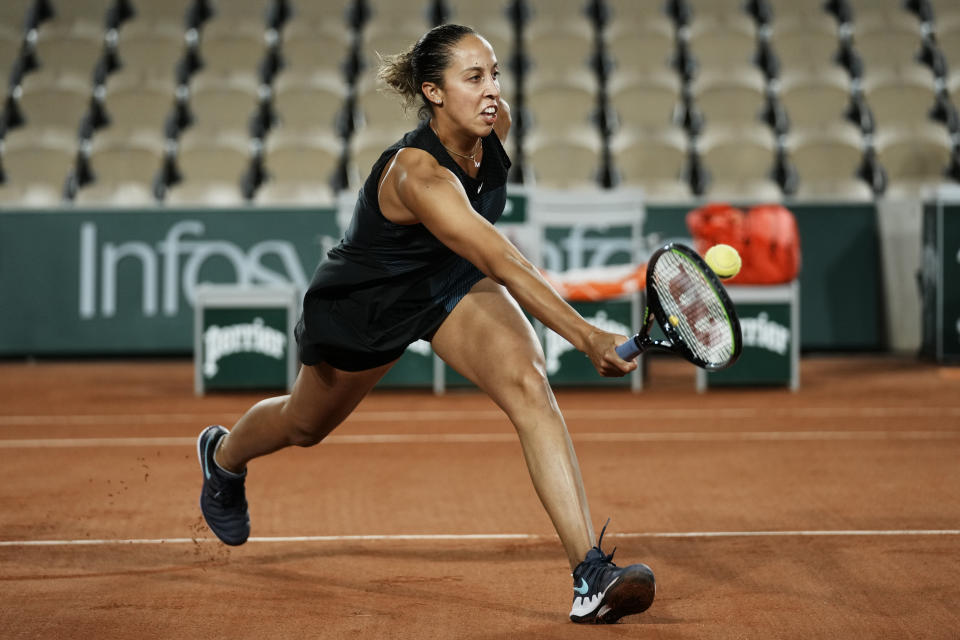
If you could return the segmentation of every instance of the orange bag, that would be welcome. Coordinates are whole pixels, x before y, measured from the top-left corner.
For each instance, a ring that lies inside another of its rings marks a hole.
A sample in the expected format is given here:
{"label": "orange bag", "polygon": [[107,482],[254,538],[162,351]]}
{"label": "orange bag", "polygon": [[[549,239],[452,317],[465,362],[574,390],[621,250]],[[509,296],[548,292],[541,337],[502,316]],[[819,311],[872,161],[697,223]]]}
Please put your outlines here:
{"label": "orange bag", "polygon": [[711,203],[687,213],[686,221],[697,251],[702,255],[713,245],[722,243],[730,245],[740,253],[742,260],[742,268],[738,275],[727,281],[733,284],[778,284],[790,282],[796,278],[800,270],[801,258],[800,240],[795,218],[789,210],[778,204],[757,205],[746,212],[725,203]]}

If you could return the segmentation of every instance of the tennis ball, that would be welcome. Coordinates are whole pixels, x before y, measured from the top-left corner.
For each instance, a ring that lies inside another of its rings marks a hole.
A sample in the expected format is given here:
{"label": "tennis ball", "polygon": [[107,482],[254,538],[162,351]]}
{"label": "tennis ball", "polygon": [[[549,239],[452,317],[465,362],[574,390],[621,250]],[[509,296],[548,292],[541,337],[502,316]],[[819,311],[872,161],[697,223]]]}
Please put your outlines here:
{"label": "tennis ball", "polygon": [[718,276],[725,279],[734,277],[739,272],[742,263],[739,253],[731,246],[724,244],[717,244],[710,248],[706,253],[704,257],[706,262],[716,274]]}
{"label": "tennis ball", "polygon": [[679,324],[679,320],[677,316],[675,315],[670,315],[668,319],[671,325],[675,327]]}

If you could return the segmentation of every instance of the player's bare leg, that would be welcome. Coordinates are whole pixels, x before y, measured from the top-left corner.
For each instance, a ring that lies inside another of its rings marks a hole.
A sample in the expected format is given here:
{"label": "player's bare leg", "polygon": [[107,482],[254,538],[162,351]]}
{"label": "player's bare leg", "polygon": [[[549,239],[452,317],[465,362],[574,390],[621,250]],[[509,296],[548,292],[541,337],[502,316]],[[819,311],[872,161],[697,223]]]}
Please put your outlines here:
{"label": "player's bare leg", "polygon": [[434,336],[433,348],[442,359],[489,395],[505,412],[515,426],[535,489],[555,527],[573,568],[580,562],[593,544],[594,536],[580,470],[566,426],[546,376],[543,352],[534,332],[515,302],[500,286],[484,278],[463,298]]}
{"label": "player's bare leg", "polygon": [[250,409],[237,423],[231,433],[219,425],[211,425],[202,431],[197,442],[197,452],[203,474],[200,507],[207,524],[222,542],[231,545],[242,545],[250,535],[250,518],[245,493],[246,462],[290,445],[308,446],[318,443],[346,418],[360,401],[391,366],[387,365],[363,372],[344,372],[323,364],[302,367],[291,394],[262,401]]}
{"label": "player's bare leg", "polygon": [[223,468],[236,472],[242,471],[248,461],[288,446],[310,446],[318,443],[344,420],[391,367],[392,363],[373,369],[357,372],[346,372],[322,363],[318,365],[301,367],[291,394],[267,399],[256,404],[238,420],[228,436],[223,439],[215,459]]}
{"label": "player's bare leg", "polygon": [[434,350],[453,367],[489,394],[507,413],[517,430],[534,486],[560,537],[568,556],[573,575],[574,591],[570,620],[580,623],[613,623],[625,616],[642,612],[651,605],[655,596],[655,580],[652,572],[644,563],[619,567],[613,563],[613,554],[607,554],[601,549],[602,537],[595,544],[583,485],[575,454],[564,422],[546,377],[543,353],[534,333],[515,303],[499,285],[484,279],[460,302],[433,339]]}

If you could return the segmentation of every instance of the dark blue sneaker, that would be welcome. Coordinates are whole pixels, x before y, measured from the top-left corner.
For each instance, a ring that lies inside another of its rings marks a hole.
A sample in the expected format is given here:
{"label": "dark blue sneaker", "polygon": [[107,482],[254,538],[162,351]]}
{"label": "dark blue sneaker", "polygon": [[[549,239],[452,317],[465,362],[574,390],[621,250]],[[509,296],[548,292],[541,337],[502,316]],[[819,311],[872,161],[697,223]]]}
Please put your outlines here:
{"label": "dark blue sneaker", "polygon": [[600,546],[606,527],[605,523],[596,545],[588,551],[585,558],[573,571],[574,595],[570,618],[573,622],[603,624],[614,623],[624,616],[640,613],[648,609],[654,600],[656,588],[653,573],[646,564],[635,564],[619,569],[612,561],[614,552],[606,556]]}
{"label": "dark blue sneaker", "polygon": [[234,546],[243,544],[250,535],[250,520],[244,485],[246,470],[242,475],[232,474],[220,468],[214,461],[214,454],[221,440],[228,432],[226,428],[214,424],[204,429],[198,437],[197,446],[198,456],[203,473],[203,485],[200,497],[200,507],[206,522],[215,535],[225,544]]}

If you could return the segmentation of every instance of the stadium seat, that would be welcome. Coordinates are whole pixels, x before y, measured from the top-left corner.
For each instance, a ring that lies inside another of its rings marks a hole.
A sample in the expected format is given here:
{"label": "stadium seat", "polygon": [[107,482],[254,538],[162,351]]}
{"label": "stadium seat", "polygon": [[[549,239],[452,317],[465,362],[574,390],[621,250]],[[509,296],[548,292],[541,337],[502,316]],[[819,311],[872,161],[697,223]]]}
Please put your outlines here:
{"label": "stadium seat", "polygon": [[615,73],[627,73],[625,74],[672,72],[670,65],[674,50],[674,31],[665,17],[660,20],[641,25],[634,25],[626,21],[617,21],[605,31],[606,50],[615,62]]}
{"label": "stadium seat", "polygon": [[177,28],[167,24],[156,24],[150,25],[136,21],[121,29],[118,50],[123,67],[109,79],[113,82],[114,76],[147,76],[173,80],[176,63],[184,49],[184,36],[182,28]]}
{"label": "stadium seat", "polygon": [[754,22],[745,14],[736,15],[715,14],[705,18],[695,17],[689,31],[689,43],[693,54],[700,68],[710,70],[725,70],[751,65],[756,49]]}
{"label": "stadium seat", "polygon": [[955,24],[960,18],[960,7],[952,0],[930,0],[936,20],[938,25],[950,23]]}
{"label": "stadium seat", "polygon": [[929,121],[929,112],[935,102],[936,93],[932,76],[925,68],[915,66],[898,72],[874,73],[867,76],[863,84],[864,94],[876,120],[878,129],[882,130],[889,126],[911,126],[917,124],[923,124]]}
{"label": "stadium seat", "polygon": [[270,179],[261,186],[257,191],[253,201],[256,205],[265,206],[332,206],[336,203],[333,189],[327,184],[320,182],[300,183],[277,182]]}
{"label": "stadium seat", "polygon": [[303,19],[294,19],[284,30],[282,49],[282,56],[285,64],[280,76],[289,78],[296,77],[302,82],[309,78],[325,76],[342,82],[341,66],[350,45],[349,32],[342,24],[336,24],[331,21],[319,22],[310,22]]}
{"label": "stadium seat", "polygon": [[190,109],[194,116],[194,121],[190,129],[198,131],[223,133],[242,136],[246,135],[249,121],[257,103],[257,87],[249,83],[203,75],[197,77],[192,84],[189,102]]}
{"label": "stadium seat", "polygon": [[354,0],[292,0],[294,22],[302,21],[313,22],[327,22],[334,23],[342,28],[346,27],[346,13],[349,7],[354,4]]}
{"label": "stadium seat", "polygon": [[257,192],[256,202],[260,204],[332,204],[333,194],[330,184],[330,179],[339,158],[339,150],[329,145],[284,135],[270,137],[265,152],[265,165],[269,176],[267,181]]}
{"label": "stadium seat", "polygon": [[303,82],[298,78],[280,74],[275,85],[274,105],[280,120],[278,128],[282,131],[306,136],[315,135],[333,138],[336,134],[335,123],[337,114],[343,106],[346,95],[345,85],[336,82]]}
{"label": "stadium seat", "polygon": [[767,180],[773,167],[775,145],[773,135],[768,129],[757,127],[746,127],[712,132],[709,126],[699,141],[699,147],[704,161],[714,181],[721,182],[751,182]]}
{"label": "stadium seat", "polygon": [[918,125],[883,129],[879,130],[875,140],[878,156],[881,164],[887,172],[890,185],[920,195],[923,189],[945,182],[944,171],[949,162],[951,147],[950,136],[942,126],[931,124]]}
{"label": "stadium seat", "polygon": [[764,105],[765,80],[759,70],[755,68],[738,69],[736,73],[731,71],[704,72],[698,75],[693,84],[695,99],[705,118],[707,128],[726,127],[739,127],[752,124],[759,126],[761,112]]}
{"label": "stadium seat", "polygon": [[751,203],[777,203],[783,200],[784,196],[779,186],[770,179],[717,179],[713,178],[709,184],[703,196],[715,201]]}
{"label": "stadium seat", "polygon": [[195,0],[164,0],[160,2],[135,2],[136,16],[132,22],[124,27],[135,25],[148,29],[155,26],[161,28],[177,27],[182,30],[184,26],[184,20],[188,7]]}
{"label": "stadium seat", "polygon": [[775,23],[784,18],[815,17],[825,14],[823,0],[769,0],[773,10]]}
{"label": "stadium seat", "polygon": [[674,121],[675,110],[680,99],[680,82],[676,74],[662,73],[629,77],[625,74],[617,74],[612,78],[609,89],[609,100],[617,113],[621,126],[628,128],[656,128],[668,126]]}
{"label": "stadium seat", "polygon": [[578,22],[567,22],[557,26],[539,24],[530,28],[526,35],[526,51],[532,63],[527,73],[537,75],[542,82],[547,78],[560,79],[566,78],[571,74],[589,72],[594,46],[594,32],[585,19]]}
{"label": "stadium seat", "polygon": [[150,184],[128,183],[110,183],[102,184],[96,183],[84,186],[77,193],[74,200],[74,204],[80,206],[108,206],[120,208],[125,207],[134,207],[139,208],[148,207],[157,203]]}
{"label": "stadium seat", "polygon": [[826,14],[822,13],[798,17],[774,18],[772,43],[784,71],[799,69],[810,69],[817,70],[837,66],[833,59],[838,47],[838,40],[836,26]]}
{"label": "stadium seat", "polygon": [[115,0],[69,0],[54,3],[54,17],[44,29],[55,27],[87,27],[102,31],[104,27],[106,14],[108,9]]}
{"label": "stadium seat", "polygon": [[367,0],[371,10],[371,25],[392,26],[402,31],[413,30],[425,31],[429,24],[428,14],[429,0]]}
{"label": "stadium seat", "polygon": [[327,141],[308,139],[293,135],[275,135],[268,140],[265,151],[265,163],[272,180],[280,182],[292,182],[303,183],[318,182],[327,183],[335,167],[340,155],[339,147]]}
{"label": "stadium seat", "polygon": [[793,196],[794,200],[830,202],[869,202],[874,200],[874,193],[866,182],[859,178],[841,179],[837,178],[821,182],[806,182],[801,178],[798,188]]}
{"label": "stadium seat", "polygon": [[22,189],[33,189],[38,199],[43,199],[46,192],[55,202],[59,200],[65,180],[70,170],[77,151],[77,144],[69,138],[51,135],[27,136],[19,135],[15,136],[7,135],[3,156],[3,162],[7,177],[7,184]]}
{"label": "stadium seat", "polygon": [[222,76],[256,77],[258,68],[266,47],[263,29],[217,22],[216,18],[204,28],[201,39],[200,52],[204,65],[199,74],[205,76]]}
{"label": "stadium seat", "polygon": [[611,9],[611,22],[636,26],[640,26],[652,20],[659,20],[666,17],[666,13],[664,9],[664,3],[657,0],[607,0],[606,4]]}
{"label": "stadium seat", "polygon": [[373,165],[385,149],[397,141],[398,137],[393,131],[369,128],[360,130],[349,140],[350,158],[348,170],[351,188],[359,188],[367,177]]}
{"label": "stadium seat", "polygon": [[515,50],[513,33],[508,30],[505,31],[490,27],[489,24],[486,28],[469,26],[475,29],[478,34],[488,41],[492,48],[501,68],[501,73],[506,72],[509,68],[508,64],[512,55]]}
{"label": "stadium seat", "polygon": [[9,28],[5,25],[0,25],[0,72],[3,78],[7,78],[14,62],[18,57],[21,46],[22,36],[17,34],[12,28]]}
{"label": "stadium seat", "polygon": [[77,196],[77,203],[90,203],[98,201],[106,201],[112,203],[121,191],[134,197],[137,192],[149,194],[153,177],[162,162],[162,147],[155,145],[141,145],[119,140],[104,142],[97,135],[94,139],[90,160],[90,164],[96,179],[94,183],[79,190]]}
{"label": "stadium seat", "polygon": [[380,82],[368,77],[358,89],[358,106],[363,115],[362,128],[373,128],[385,134],[389,137],[399,138],[402,134],[416,127],[418,123],[418,109],[422,103],[416,100],[409,108],[404,109],[401,97],[385,87]]}
{"label": "stadium seat", "polygon": [[34,184],[23,186],[8,184],[0,185],[0,204],[8,209],[17,208],[47,208],[61,205],[63,201],[62,194],[62,186],[58,186],[42,184]]}
{"label": "stadium seat", "polygon": [[379,56],[395,55],[407,51],[412,47],[428,28],[427,24],[412,25],[408,24],[395,28],[388,24],[371,25],[363,34],[362,43],[362,52],[366,58],[367,66],[365,73],[375,76],[378,66]]}
{"label": "stadium seat", "polygon": [[174,100],[173,82],[163,82],[157,79],[142,82],[140,78],[127,78],[111,80],[105,99],[106,110],[111,120],[108,130],[119,135],[131,135],[145,131],[160,133],[163,129],[165,120]]}
{"label": "stadium seat", "polygon": [[529,26],[541,29],[577,29],[579,24],[588,24],[588,19],[585,11],[588,0],[527,0],[527,4],[531,9]]}
{"label": "stadium seat", "polygon": [[34,0],[4,0],[0,5],[0,24],[8,27],[19,33],[22,31],[28,10],[34,2]]}
{"label": "stadium seat", "polygon": [[[446,4],[450,10],[450,22],[471,26],[485,36],[489,34],[502,40],[511,38],[511,24],[505,13],[507,3],[503,0],[496,0],[492,2],[478,3],[473,0],[448,0]],[[511,51],[495,49],[500,57],[505,58]],[[512,49],[512,43],[508,49]]]}
{"label": "stadium seat", "polygon": [[35,133],[46,130],[54,130],[70,135],[74,134],[87,108],[92,93],[89,81],[70,76],[54,79],[42,77],[31,73],[25,79],[23,86],[23,93],[20,99],[20,107],[27,120],[25,130]]}
{"label": "stadium seat", "polygon": [[904,0],[848,0],[853,10],[855,25],[859,26],[862,20],[867,16],[873,16],[886,15],[892,17],[907,13],[904,7]]}
{"label": "stadium seat", "polygon": [[184,137],[177,156],[177,163],[183,177],[183,183],[171,187],[166,201],[171,204],[199,204],[219,206],[240,204],[242,200],[239,184],[249,161],[249,152],[239,141],[229,142],[217,140]]}
{"label": "stadium seat", "polygon": [[960,9],[958,9],[958,19],[956,23],[938,32],[938,44],[943,52],[947,60],[949,68],[953,74],[960,69]]}
{"label": "stadium seat", "polygon": [[597,106],[597,90],[594,79],[586,74],[578,75],[572,74],[567,83],[538,83],[535,75],[531,80],[526,98],[526,105],[530,110],[533,120],[530,130],[550,135],[560,135],[570,130],[589,128],[594,126],[592,118]]}
{"label": "stadium seat", "polygon": [[725,18],[745,13],[745,8],[746,2],[743,0],[686,0],[693,12],[694,20],[702,18],[710,19]]}
{"label": "stadium seat", "polygon": [[220,24],[249,25],[256,24],[262,27],[266,26],[266,11],[273,0],[217,0],[214,4],[214,22]]}
{"label": "stadium seat", "polygon": [[921,36],[915,18],[902,11],[903,22],[891,21],[859,21],[855,22],[854,45],[864,61],[867,76],[876,71],[884,72],[891,70],[920,65],[916,59],[921,47]]}
{"label": "stadium seat", "polygon": [[186,206],[199,207],[215,207],[234,208],[242,206],[245,202],[239,186],[226,183],[190,183],[182,185],[178,185],[170,189],[164,202],[168,205],[182,207]]}
{"label": "stadium seat", "polygon": [[658,129],[635,130],[628,129],[612,138],[611,145],[616,168],[624,186],[641,186],[648,195],[660,197],[682,194],[689,196],[689,188],[682,179],[686,156],[687,141],[683,132],[676,127],[662,127]]}
{"label": "stadium seat", "polygon": [[528,161],[532,169],[538,186],[559,189],[573,189],[585,187],[596,187],[598,173],[601,167],[601,142],[598,131],[583,130],[562,135],[531,136],[526,148]]}
{"label": "stadium seat", "polygon": [[787,73],[781,75],[779,95],[792,124],[799,127],[815,127],[842,122],[850,97],[849,76],[838,67],[833,67],[814,71],[805,70]]}
{"label": "stadium seat", "polygon": [[821,194],[829,192],[829,188],[840,181],[856,180],[856,172],[862,158],[862,141],[860,132],[852,127],[838,125],[827,127],[816,127],[792,131],[786,139],[792,161],[799,174],[801,190],[814,191]]}
{"label": "stadium seat", "polygon": [[69,30],[56,28],[52,25],[45,25],[38,33],[36,48],[37,56],[41,66],[37,74],[53,78],[69,75],[88,82],[103,47],[103,31],[92,31],[78,28]]}

